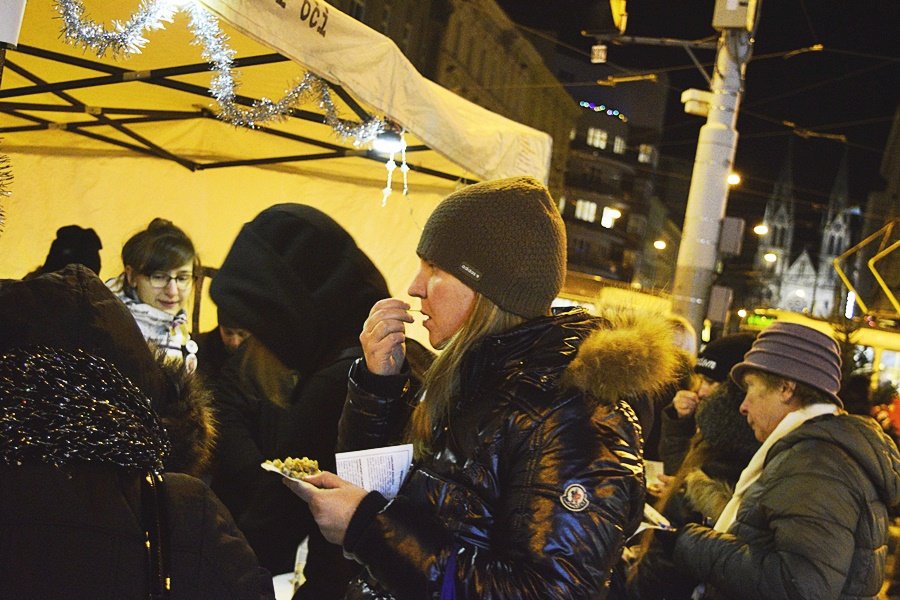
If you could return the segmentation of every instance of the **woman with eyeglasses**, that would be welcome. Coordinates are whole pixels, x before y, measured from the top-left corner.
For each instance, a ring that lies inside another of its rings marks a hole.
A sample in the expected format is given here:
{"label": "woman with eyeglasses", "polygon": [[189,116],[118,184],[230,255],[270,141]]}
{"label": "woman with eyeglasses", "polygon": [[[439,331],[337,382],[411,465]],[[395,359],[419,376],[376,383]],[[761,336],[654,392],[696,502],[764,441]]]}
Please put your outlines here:
{"label": "woman with eyeglasses", "polygon": [[154,218],[146,229],[132,236],[125,244],[122,251],[123,273],[106,283],[126,305],[134,316],[146,340],[164,351],[168,357],[182,361],[189,372],[195,371],[197,364],[197,344],[190,338],[185,305],[190,295],[200,262],[192,242],[185,232],[166,219]]}

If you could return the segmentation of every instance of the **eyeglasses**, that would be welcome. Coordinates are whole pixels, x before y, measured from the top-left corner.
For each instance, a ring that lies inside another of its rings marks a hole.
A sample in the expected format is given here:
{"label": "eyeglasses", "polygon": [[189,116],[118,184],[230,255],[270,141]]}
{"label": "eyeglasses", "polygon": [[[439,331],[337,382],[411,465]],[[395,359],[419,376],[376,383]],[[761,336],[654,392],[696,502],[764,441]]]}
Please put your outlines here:
{"label": "eyeglasses", "polygon": [[161,289],[167,287],[170,281],[174,280],[178,289],[183,291],[190,287],[194,278],[192,273],[179,273],[174,276],[164,272],[153,272],[148,277],[151,287],[157,289]]}

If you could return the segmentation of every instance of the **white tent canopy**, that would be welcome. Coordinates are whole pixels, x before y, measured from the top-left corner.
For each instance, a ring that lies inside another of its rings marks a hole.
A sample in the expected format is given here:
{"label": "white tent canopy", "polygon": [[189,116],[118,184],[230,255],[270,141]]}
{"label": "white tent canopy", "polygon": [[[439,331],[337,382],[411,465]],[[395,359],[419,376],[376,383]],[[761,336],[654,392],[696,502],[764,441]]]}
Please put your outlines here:
{"label": "white tent canopy", "polygon": [[328,80],[342,86],[357,98],[379,109],[392,120],[413,132],[428,145],[484,180],[527,174],[546,180],[550,162],[551,138],[546,134],[491,112],[452,93],[420,75],[392,40],[318,0],[288,0],[283,7],[275,2],[260,2],[256,0],[200,0],[204,4],[251,38],[270,46]]}
{"label": "white tent canopy", "polygon": [[[219,265],[241,226],[263,209],[278,202],[301,202],[322,209],[346,228],[384,273],[393,293],[402,296],[418,262],[414,251],[420,228],[438,201],[462,181],[523,173],[544,177],[550,149],[549,137],[466,102],[418,75],[390,41],[328,6],[328,34],[307,36],[309,25],[298,17],[284,20],[298,31],[278,33],[296,42],[273,53],[266,23],[272,14],[249,12],[257,4],[280,8],[276,2],[208,2],[209,7],[239,28],[222,23],[240,70],[239,102],[248,105],[261,97],[278,98],[303,75],[303,68],[281,56],[286,54],[318,74],[345,87],[335,87],[334,103],[342,117],[385,116],[408,129],[409,195],[403,196],[399,172],[394,175],[393,194],[382,204],[386,159],[339,137],[323,120],[320,99],[310,97],[286,119],[250,131],[218,120],[208,90],[211,76],[182,12],[162,30],[147,32],[148,43],[141,53],[127,58],[97,57],[91,52],[65,44],[60,35],[62,24],[51,0],[31,0],[27,6],[17,49],[8,49],[0,89],[0,154],[8,154],[14,178],[10,198],[0,198],[6,221],[0,234],[0,277],[20,277],[42,262],[58,227],[72,223],[95,228],[103,241],[101,277],[111,277],[121,270],[119,255],[123,242],[157,216],[170,219],[190,233],[205,265]],[[101,24],[126,19],[139,7],[139,0],[86,0],[88,16]],[[347,46],[348,54],[318,48],[305,55],[296,46],[314,45],[316,36],[334,47]],[[204,329],[214,322],[214,311],[203,311]],[[301,0],[286,0],[286,10],[299,11]],[[385,57],[368,62],[374,53]]]}

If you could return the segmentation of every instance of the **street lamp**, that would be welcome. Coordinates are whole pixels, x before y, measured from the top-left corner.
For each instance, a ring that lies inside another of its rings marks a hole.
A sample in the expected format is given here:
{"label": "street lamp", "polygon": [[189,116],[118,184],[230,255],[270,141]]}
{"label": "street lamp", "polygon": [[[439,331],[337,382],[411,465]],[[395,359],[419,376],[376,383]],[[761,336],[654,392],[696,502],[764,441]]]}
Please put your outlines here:
{"label": "street lamp", "polygon": [[658,250],[663,250],[667,247],[667,243],[663,240],[659,239],[660,240],[655,240],[653,243],[654,248]]}
{"label": "street lamp", "polygon": [[777,255],[771,252],[767,252],[763,257],[764,260],[768,263],[772,264],[776,262],[777,260]]}
{"label": "street lamp", "polygon": [[767,234],[769,230],[765,222],[757,225],[753,228],[753,232],[759,236],[763,236]]}
{"label": "street lamp", "polygon": [[727,182],[729,186],[738,186],[741,182],[741,175],[736,172],[730,172],[727,177]]}

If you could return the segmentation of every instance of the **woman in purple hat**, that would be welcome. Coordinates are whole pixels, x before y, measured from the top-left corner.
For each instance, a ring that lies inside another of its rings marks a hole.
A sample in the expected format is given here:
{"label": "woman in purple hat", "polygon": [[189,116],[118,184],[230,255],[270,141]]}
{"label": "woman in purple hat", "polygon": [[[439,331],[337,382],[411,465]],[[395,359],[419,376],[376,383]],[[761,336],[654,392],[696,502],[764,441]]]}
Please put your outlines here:
{"label": "woman in purple hat", "polygon": [[705,584],[699,590],[704,598],[754,599],[807,598],[823,599],[876,598],[883,582],[888,538],[888,508],[900,502],[900,455],[895,445],[872,418],[845,414],[837,394],[841,378],[839,347],[833,338],[812,328],[794,323],[777,322],[761,333],[743,360],[732,369],[731,376],[747,392],[739,409],[762,445],[740,476],[733,495],[713,528],[690,523],[669,541],[676,562]]}

